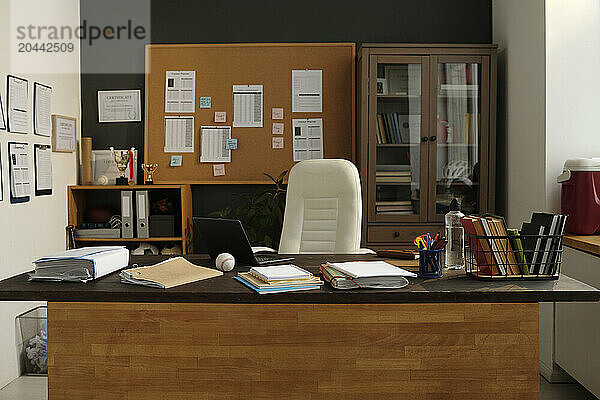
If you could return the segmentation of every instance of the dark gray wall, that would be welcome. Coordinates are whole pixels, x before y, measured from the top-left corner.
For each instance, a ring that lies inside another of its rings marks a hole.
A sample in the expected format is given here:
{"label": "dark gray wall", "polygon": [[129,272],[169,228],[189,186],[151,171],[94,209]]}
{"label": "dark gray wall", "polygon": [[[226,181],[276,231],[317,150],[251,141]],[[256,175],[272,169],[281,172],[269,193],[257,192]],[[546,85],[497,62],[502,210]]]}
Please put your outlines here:
{"label": "dark gray wall", "polygon": [[[367,42],[463,43],[490,43],[492,39],[491,0],[385,0],[371,1],[349,0],[252,0],[184,0],[164,1],[151,0],[151,42],[163,44],[189,43],[266,42],[354,42],[358,45]],[[97,149],[104,149],[110,146],[125,148],[133,146],[143,150],[143,123],[115,123],[99,125],[97,113],[97,90],[144,88],[144,74],[86,74],[86,60],[92,59],[91,49],[82,48],[82,135],[93,137],[93,146]],[[222,196],[203,196],[202,201],[194,196],[194,213],[200,215],[216,208]],[[81,19],[85,19],[90,11],[85,0],[81,0]],[[204,193],[222,191],[225,196],[232,189],[218,188],[203,188]],[[141,50],[136,57],[143,57]]]}

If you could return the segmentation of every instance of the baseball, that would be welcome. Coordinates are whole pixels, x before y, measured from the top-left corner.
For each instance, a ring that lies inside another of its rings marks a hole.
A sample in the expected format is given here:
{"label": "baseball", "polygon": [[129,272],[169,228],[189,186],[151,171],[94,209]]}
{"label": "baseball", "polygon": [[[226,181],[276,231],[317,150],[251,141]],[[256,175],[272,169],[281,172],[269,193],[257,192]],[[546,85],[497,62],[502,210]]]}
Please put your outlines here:
{"label": "baseball", "polygon": [[217,269],[224,272],[228,272],[232,270],[234,268],[235,264],[235,259],[231,254],[227,253],[222,253],[217,256],[217,257],[215,261],[215,265]]}

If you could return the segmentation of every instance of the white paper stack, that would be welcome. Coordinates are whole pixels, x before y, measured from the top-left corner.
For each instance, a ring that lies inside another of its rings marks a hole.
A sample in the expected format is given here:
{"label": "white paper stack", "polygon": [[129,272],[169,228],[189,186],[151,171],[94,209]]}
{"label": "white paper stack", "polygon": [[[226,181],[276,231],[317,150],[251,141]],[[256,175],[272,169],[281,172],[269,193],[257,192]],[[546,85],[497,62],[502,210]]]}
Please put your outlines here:
{"label": "white paper stack", "polygon": [[378,261],[364,262],[360,261],[358,262],[328,263],[322,266],[321,270],[324,277],[334,288],[339,289],[373,288],[380,289],[397,289],[408,285],[408,281],[405,277],[416,277],[417,275],[401,268],[394,266],[383,261]]}
{"label": "white paper stack", "polygon": [[86,282],[104,276],[128,266],[129,262],[129,250],[122,246],[103,246],[101,247],[88,247],[64,251],[47,257],[43,257],[33,262],[35,266],[34,272],[30,273],[30,280],[61,281]]}

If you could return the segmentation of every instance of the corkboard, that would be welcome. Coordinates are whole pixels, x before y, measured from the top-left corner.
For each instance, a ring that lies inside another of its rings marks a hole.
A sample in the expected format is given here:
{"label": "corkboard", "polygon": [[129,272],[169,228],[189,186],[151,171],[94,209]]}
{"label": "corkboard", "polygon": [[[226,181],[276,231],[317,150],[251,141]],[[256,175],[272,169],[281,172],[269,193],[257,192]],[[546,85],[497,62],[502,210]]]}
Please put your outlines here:
{"label": "corkboard", "polygon": [[[355,47],[353,43],[325,44],[243,44],[147,45],[146,50],[145,116],[144,161],[150,163],[159,163],[159,168],[153,179],[158,183],[185,183],[189,184],[220,183],[265,183],[263,172],[275,175],[293,166],[292,118],[323,118],[324,158],[342,158],[354,160],[355,120]],[[226,176],[213,177],[213,163],[200,163],[200,127],[208,125],[232,126],[233,112],[233,84],[263,84],[263,128],[232,128],[232,138],[238,138],[238,150],[232,150],[231,162],[225,164]],[[291,78],[292,70],[299,69],[323,69],[323,113],[292,113]],[[192,114],[165,114],[165,72],[171,70],[196,71],[196,112]],[[164,119],[165,115],[194,115],[195,153],[164,153]],[[272,122],[284,122],[284,149],[272,149]],[[284,108],[284,121],[271,119],[271,108]],[[212,97],[212,109],[199,109],[200,97]],[[170,157],[177,154],[183,155],[182,167],[170,167]],[[227,123],[214,123],[214,112],[225,111],[227,115]]]}

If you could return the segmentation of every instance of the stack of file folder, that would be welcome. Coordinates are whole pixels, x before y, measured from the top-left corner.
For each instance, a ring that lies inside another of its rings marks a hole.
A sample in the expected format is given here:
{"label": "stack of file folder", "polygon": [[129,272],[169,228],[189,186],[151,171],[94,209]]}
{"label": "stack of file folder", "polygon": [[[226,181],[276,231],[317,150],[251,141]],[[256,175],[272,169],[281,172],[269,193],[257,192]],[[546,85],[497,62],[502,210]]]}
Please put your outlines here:
{"label": "stack of file folder", "polygon": [[318,289],[323,285],[323,281],[309,272],[294,265],[274,265],[276,266],[258,267],[253,267],[247,272],[238,273],[235,279],[261,294],[277,293]]}
{"label": "stack of file folder", "polygon": [[335,289],[352,289],[363,288],[386,289],[399,289],[409,284],[407,277],[416,277],[417,275],[401,268],[394,266],[383,261],[372,261],[370,262],[357,262],[329,263],[322,265],[321,271],[325,280],[331,284]]}
{"label": "stack of file folder", "polygon": [[33,262],[35,266],[35,270],[29,274],[31,280],[61,281],[86,282],[106,275],[128,266],[129,260],[129,253],[128,249],[122,246],[105,246],[101,247],[88,247],[64,251],[47,257],[43,257]]}
{"label": "stack of file folder", "polygon": [[121,271],[120,276],[122,283],[133,284],[149,287],[165,289],[206,279],[222,276],[222,272],[214,269],[198,266],[193,264],[182,257],[175,257],[150,266],[137,267]]}

